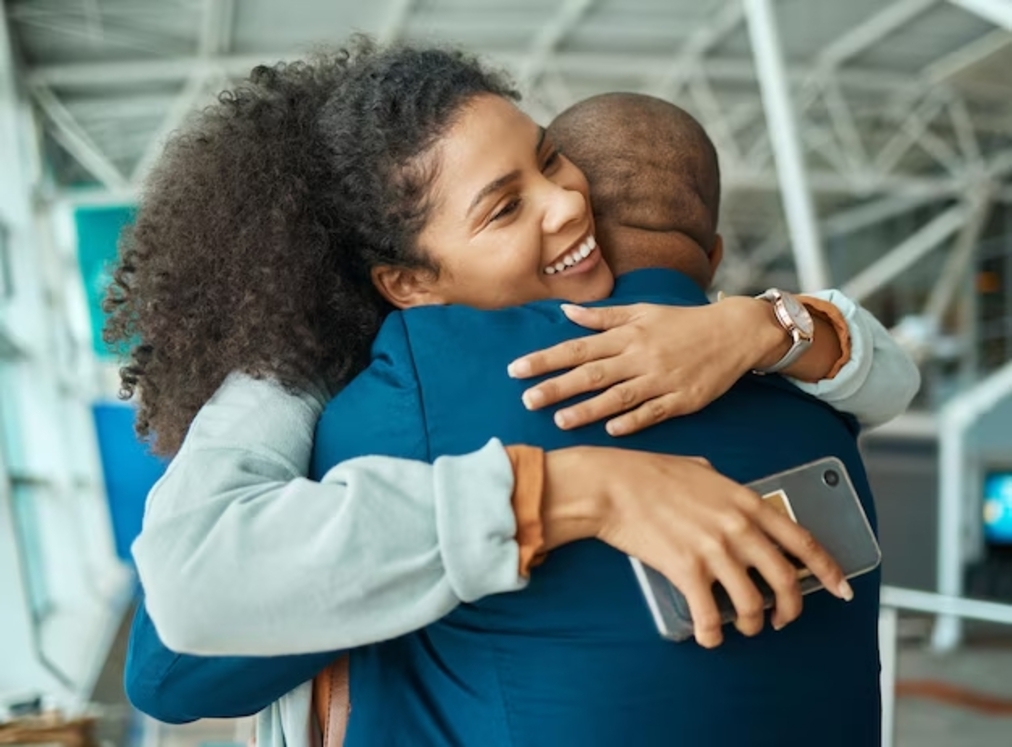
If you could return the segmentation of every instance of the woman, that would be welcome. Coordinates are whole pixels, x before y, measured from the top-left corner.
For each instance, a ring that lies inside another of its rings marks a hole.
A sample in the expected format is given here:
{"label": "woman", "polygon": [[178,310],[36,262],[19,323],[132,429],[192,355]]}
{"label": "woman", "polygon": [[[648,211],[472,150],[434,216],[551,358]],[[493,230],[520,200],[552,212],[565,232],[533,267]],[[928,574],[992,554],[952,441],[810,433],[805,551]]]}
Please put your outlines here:
{"label": "woman", "polygon": [[[539,221],[513,217],[525,207],[502,189],[474,207],[482,216],[464,228],[441,210],[440,176],[467,172],[468,143],[454,138],[454,126],[465,106],[487,105],[489,117],[515,117],[504,105],[511,92],[494,77],[455,56],[437,52],[376,53],[366,49],[321,66],[259,72],[253,82],[261,89],[239,91],[206,117],[204,131],[180,140],[155,177],[118,281],[124,292],[112,329],[124,339],[140,336],[124,383],[141,387],[141,429],[154,428],[161,449],[173,451],[197,409],[232,369],[276,377],[292,387],[304,387],[321,371],[329,386],[340,386],[365,358],[372,332],[387,308],[428,302],[502,305],[555,296],[581,302],[606,296],[611,275],[602,261],[582,273],[544,273],[561,246],[570,245],[574,230],[592,227],[585,184],[575,169],[541,143],[530,175]],[[791,549],[799,539],[754,501],[699,466],[681,462],[677,473],[650,466],[643,455],[629,455],[630,492],[614,498],[651,504],[689,476],[725,493],[726,503]],[[222,145],[245,118],[263,129],[252,151]],[[197,513],[153,502],[148,510],[167,523],[182,523]],[[618,467],[619,461],[600,462],[600,454],[574,460],[581,473],[602,474]],[[840,578],[826,562],[819,569],[833,589]],[[487,257],[474,251],[505,245],[505,257]],[[551,497],[546,495],[545,530],[553,535]],[[376,89],[398,92],[398,97],[377,101]],[[253,245],[263,256],[254,269],[249,267]],[[769,320],[760,320],[745,340],[765,339],[753,333]],[[300,650],[313,650],[319,641],[302,641]],[[344,349],[332,345],[334,338],[350,342]],[[210,247],[202,252],[185,251],[193,245]],[[186,216],[185,232],[173,216]],[[206,220],[202,216],[224,216],[232,220]],[[770,355],[765,349],[748,366]],[[822,562],[810,552],[814,569]],[[155,256],[156,245],[170,250]],[[376,118],[392,123],[378,128]]]}

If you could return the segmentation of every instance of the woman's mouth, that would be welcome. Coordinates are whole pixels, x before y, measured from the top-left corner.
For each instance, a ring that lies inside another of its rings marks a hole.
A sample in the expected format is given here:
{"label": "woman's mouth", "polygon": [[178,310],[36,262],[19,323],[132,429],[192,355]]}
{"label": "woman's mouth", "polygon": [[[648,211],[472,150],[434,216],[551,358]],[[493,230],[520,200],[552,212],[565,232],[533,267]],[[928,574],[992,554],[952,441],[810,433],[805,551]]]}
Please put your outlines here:
{"label": "woman's mouth", "polygon": [[561,258],[543,269],[544,274],[551,275],[580,271],[590,269],[592,265],[596,265],[600,255],[596,240],[593,235],[588,235],[577,247],[569,251]]}

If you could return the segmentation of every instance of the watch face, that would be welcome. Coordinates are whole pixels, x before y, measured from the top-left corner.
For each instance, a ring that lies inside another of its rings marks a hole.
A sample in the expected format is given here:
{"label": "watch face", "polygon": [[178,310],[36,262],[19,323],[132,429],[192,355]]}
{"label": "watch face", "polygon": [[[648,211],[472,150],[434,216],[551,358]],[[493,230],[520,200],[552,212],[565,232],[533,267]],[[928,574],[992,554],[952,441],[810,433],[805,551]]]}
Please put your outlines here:
{"label": "watch face", "polygon": [[808,310],[795,296],[785,293],[783,296],[784,308],[802,333],[810,338],[814,333],[814,322]]}

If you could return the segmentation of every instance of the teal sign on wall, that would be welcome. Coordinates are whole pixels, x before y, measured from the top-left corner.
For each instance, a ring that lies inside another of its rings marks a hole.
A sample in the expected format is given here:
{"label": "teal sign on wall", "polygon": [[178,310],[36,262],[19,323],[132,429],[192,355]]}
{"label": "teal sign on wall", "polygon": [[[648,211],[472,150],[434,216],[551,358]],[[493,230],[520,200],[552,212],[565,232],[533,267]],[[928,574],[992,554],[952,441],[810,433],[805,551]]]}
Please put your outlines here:
{"label": "teal sign on wall", "polygon": [[74,214],[78,243],[78,259],[87,297],[92,333],[92,342],[95,353],[103,357],[111,357],[112,353],[101,339],[105,317],[101,307],[117,255],[118,240],[122,229],[134,219],[134,207],[128,206],[78,208]]}

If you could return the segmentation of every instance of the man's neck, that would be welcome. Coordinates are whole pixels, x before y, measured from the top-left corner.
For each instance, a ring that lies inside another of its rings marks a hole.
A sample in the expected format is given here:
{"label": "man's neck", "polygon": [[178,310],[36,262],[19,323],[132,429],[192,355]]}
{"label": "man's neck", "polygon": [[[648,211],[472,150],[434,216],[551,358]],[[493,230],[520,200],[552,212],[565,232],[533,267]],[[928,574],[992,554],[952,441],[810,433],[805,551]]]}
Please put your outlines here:
{"label": "man's neck", "polygon": [[711,279],[711,269],[708,256],[700,245],[684,234],[676,232],[663,232],[643,230],[626,226],[618,226],[610,229],[598,230],[603,246],[607,247],[606,257],[615,275],[621,275],[635,270],[653,268],[675,270],[689,276],[704,290],[709,286]]}

